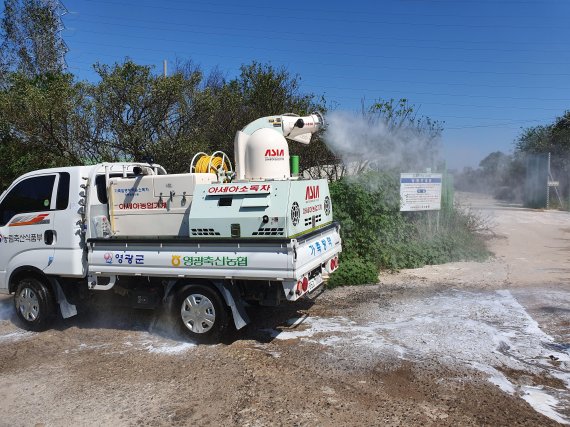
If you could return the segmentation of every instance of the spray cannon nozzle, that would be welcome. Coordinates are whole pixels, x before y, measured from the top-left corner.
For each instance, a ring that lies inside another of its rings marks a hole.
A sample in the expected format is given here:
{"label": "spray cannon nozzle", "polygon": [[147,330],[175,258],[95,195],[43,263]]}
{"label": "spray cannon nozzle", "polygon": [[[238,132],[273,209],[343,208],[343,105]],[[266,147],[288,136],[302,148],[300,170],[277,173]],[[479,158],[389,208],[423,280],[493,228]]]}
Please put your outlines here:
{"label": "spray cannon nozzle", "polygon": [[310,115],[302,117],[285,115],[282,116],[282,125],[283,135],[287,138],[305,144],[310,143],[311,135],[321,129],[324,125],[324,120],[322,114],[318,112],[316,112]]}
{"label": "spray cannon nozzle", "polygon": [[306,122],[315,127],[316,130],[314,130],[310,133],[314,133],[317,130],[319,130],[324,127],[325,123],[323,115],[319,112],[315,112],[310,115],[305,117],[298,118],[294,125],[296,127],[300,129],[304,128]]}
{"label": "spray cannon nozzle", "polygon": [[326,125],[324,117],[322,113],[318,111],[314,111],[311,116],[313,116],[315,117],[315,121],[319,123],[319,129],[323,128]]}

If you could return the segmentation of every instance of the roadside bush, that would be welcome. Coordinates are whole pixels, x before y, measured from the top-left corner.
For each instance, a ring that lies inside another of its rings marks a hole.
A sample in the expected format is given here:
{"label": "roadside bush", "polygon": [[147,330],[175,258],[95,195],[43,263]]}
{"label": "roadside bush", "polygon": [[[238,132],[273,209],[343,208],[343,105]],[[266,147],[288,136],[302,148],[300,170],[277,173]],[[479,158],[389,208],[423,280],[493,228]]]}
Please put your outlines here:
{"label": "roadside bush", "polygon": [[481,260],[489,256],[483,241],[472,228],[475,218],[473,213],[465,211],[447,201],[439,213],[416,212],[410,213],[400,211],[399,174],[368,172],[356,177],[344,178],[330,184],[335,219],[341,223],[341,235],[343,239],[343,252],[341,256],[341,267],[330,278],[331,286],[363,284],[375,281],[379,270],[397,270],[405,268],[417,268],[429,264],[440,264],[448,262],[464,260]]}
{"label": "roadside bush", "polygon": [[339,286],[369,284],[375,284],[378,280],[378,276],[376,264],[357,258],[352,259],[345,259],[339,269],[331,275],[327,284],[328,288],[333,288]]}
{"label": "roadside bush", "polygon": [[396,254],[392,251],[386,251],[386,245],[391,246],[407,239],[411,227],[399,213],[399,198],[398,181],[386,174],[368,173],[349,179],[343,179],[331,183],[330,187],[335,219],[341,223],[341,231],[343,239],[343,258],[358,258],[382,266],[391,266],[395,261]]}

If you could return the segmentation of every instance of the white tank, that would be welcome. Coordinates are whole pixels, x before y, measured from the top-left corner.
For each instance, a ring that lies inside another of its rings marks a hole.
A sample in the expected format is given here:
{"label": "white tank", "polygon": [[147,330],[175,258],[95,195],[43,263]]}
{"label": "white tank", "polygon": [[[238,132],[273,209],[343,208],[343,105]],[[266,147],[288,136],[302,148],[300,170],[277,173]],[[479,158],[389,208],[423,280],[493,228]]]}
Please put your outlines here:
{"label": "white tank", "polygon": [[246,144],[244,156],[244,174],[246,179],[286,179],[290,177],[289,149],[286,139],[280,134],[274,130],[269,128],[261,128],[252,133]]}

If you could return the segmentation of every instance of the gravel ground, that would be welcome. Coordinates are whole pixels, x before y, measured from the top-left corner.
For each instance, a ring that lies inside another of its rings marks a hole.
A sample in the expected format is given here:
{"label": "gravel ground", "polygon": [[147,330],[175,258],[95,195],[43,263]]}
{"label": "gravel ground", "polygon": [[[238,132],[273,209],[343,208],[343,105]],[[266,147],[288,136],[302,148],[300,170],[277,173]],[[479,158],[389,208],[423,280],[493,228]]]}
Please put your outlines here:
{"label": "gravel ground", "polygon": [[455,263],[381,275],[379,285],[329,290],[315,300],[289,306],[252,310],[253,323],[218,346],[199,346],[171,333],[168,323],[157,312],[117,310],[102,303],[88,313],[58,323],[53,330],[38,334],[23,331],[16,323],[10,298],[0,297],[0,425],[247,425],[556,425],[570,421],[570,266],[567,259],[570,248],[570,218],[568,213],[526,210],[471,195],[466,201],[488,219],[494,233],[488,244],[496,256],[483,263]]}

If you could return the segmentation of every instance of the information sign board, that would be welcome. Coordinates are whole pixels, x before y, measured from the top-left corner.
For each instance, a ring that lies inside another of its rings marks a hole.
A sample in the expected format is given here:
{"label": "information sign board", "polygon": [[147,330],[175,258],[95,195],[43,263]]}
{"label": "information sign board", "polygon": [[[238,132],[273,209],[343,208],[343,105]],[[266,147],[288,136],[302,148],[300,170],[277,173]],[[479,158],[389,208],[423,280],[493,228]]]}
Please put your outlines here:
{"label": "information sign board", "polygon": [[441,209],[442,174],[432,173],[402,173],[400,179],[401,211],[414,211],[437,210]]}

